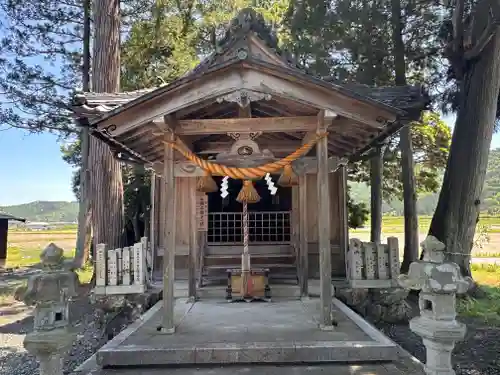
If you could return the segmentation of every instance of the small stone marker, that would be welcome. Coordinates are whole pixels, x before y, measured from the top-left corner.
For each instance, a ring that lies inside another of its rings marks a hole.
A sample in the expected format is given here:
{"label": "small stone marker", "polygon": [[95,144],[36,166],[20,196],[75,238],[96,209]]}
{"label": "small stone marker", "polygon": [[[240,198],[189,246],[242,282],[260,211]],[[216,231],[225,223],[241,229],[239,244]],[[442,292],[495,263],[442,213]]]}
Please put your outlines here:
{"label": "small stone marker", "polygon": [[69,349],[76,338],[77,334],[71,330],[69,323],[69,303],[72,297],[76,296],[79,283],[77,274],[73,271],[65,268],[63,253],[62,249],[51,243],[43,251],[40,257],[43,268],[43,272],[30,276],[28,286],[16,293],[17,297],[29,306],[35,306],[34,315],[34,331],[26,335],[23,343],[28,352],[34,355],[40,363],[40,375],[63,375],[62,355]]}
{"label": "small stone marker", "polygon": [[455,375],[451,362],[451,354],[456,342],[464,338],[467,326],[456,321],[456,294],[466,292],[471,284],[471,278],[462,276],[458,264],[450,262],[445,262],[444,251],[445,245],[432,236],[428,236],[421,245],[425,253],[424,260],[411,263],[408,275],[400,275],[399,282],[402,287],[413,289],[420,289],[419,302],[420,316],[410,320],[410,329],[423,338],[423,343],[426,348],[426,359],[425,372],[430,375]]}

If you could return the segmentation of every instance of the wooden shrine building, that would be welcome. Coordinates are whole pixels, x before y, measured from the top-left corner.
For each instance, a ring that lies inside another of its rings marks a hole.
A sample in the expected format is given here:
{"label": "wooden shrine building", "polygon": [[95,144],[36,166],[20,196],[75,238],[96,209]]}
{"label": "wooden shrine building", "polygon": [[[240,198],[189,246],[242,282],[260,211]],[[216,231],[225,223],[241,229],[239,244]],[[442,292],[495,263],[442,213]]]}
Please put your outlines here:
{"label": "wooden shrine building", "polygon": [[11,215],[0,212],[0,269],[4,268],[6,263],[8,247],[8,225],[9,221],[14,221],[25,222],[25,219],[16,217]]}
{"label": "wooden shrine building", "polygon": [[[174,269],[179,278],[187,274],[191,287],[190,294],[195,294],[195,280],[200,287],[225,279],[225,269],[239,265],[242,248],[242,206],[235,199],[243,182],[229,179],[228,197],[222,198],[219,192],[204,194],[196,193],[197,179],[205,173],[167,143],[176,140],[194,155],[220,164],[243,167],[260,165],[289,155],[320,133],[327,132],[309,153],[292,164],[299,177],[299,186],[278,187],[275,195],[271,195],[263,179],[254,181],[261,202],[249,205],[249,240],[253,263],[270,269],[271,283],[286,282],[300,284],[301,294],[307,294],[308,278],[320,278],[324,325],[329,318],[332,280],[345,280],[348,239],[345,164],[381,143],[411,121],[419,118],[427,100],[418,87],[371,88],[359,85],[343,85],[309,75],[297,65],[287,53],[279,50],[275,39],[259,14],[245,9],[233,20],[217,50],[189,73],[167,85],[152,89],[128,93],[93,94],[88,92],[75,97],[74,111],[79,117],[88,117],[93,135],[109,145],[118,155],[155,170],[152,187],[151,244],[157,267],[172,282]],[[165,307],[168,311],[173,303],[172,290],[164,290]],[[223,176],[214,176],[219,187]],[[272,176],[275,185],[279,175]]]}

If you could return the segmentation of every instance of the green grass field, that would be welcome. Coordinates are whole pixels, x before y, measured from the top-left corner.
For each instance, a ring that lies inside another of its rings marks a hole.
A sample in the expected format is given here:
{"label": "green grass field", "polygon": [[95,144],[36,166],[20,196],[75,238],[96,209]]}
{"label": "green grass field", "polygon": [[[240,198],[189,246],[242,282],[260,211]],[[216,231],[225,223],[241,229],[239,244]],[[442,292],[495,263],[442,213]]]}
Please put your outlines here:
{"label": "green grass field", "polygon": [[[478,224],[478,228],[483,228],[483,235],[487,240],[482,239],[480,247],[475,247],[472,253],[474,257],[500,257],[500,216],[481,216]],[[382,236],[384,241],[388,237],[397,237],[400,244],[404,244],[404,224],[403,217],[384,216],[382,222]],[[368,242],[370,235],[370,223],[368,220],[364,227],[349,231],[350,237],[355,237]],[[427,235],[431,220],[431,216],[419,216],[419,238],[422,242]],[[480,230],[478,229],[475,235],[479,235]]]}

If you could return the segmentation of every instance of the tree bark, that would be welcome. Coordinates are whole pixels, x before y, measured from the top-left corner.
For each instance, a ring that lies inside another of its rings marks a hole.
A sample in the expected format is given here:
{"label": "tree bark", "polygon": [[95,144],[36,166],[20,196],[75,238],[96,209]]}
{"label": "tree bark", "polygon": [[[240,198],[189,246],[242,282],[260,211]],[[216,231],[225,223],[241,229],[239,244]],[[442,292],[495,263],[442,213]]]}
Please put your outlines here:
{"label": "tree bark", "polygon": [[371,228],[370,241],[376,243],[380,243],[381,238],[382,218],[382,185],[383,163],[382,150],[381,146],[377,146],[374,155],[370,161],[370,177],[371,199],[370,209],[371,219]]}
{"label": "tree bark", "polygon": [[[80,141],[82,163],[80,173],[80,193],[77,237],[75,257],[74,262],[75,268],[81,268],[89,261],[90,253],[92,230],[92,215],[90,201],[91,196],[90,191],[89,160],[89,155],[90,139],[89,128],[86,126],[81,128]],[[84,0],[83,5],[84,16],[83,31],[83,52],[82,85],[83,91],[86,92],[90,90],[90,11],[91,5],[90,0]]]}
{"label": "tree bark", "polygon": [[[418,260],[418,225],[417,204],[416,183],[415,179],[412,140],[411,130],[409,126],[404,126],[400,132],[401,167],[402,171],[403,194],[404,214],[404,227],[405,235],[404,256],[401,268],[402,273],[408,272],[410,264],[414,261]],[[391,0],[391,18],[393,37],[393,52],[395,68],[395,83],[399,86],[407,85],[406,76],[405,50],[402,32],[401,4],[399,0]]]}
{"label": "tree bark", "polygon": [[497,103],[500,87],[500,33],[496,32],[478,57],[474,60],[468,61],[461,84],[460,99],[460,105],[453,134],[447,166],[436,210],[432,219],[429,234],[434,236],[446,245],[447,259],[458,264],[465,275],[470,276],[470,257],[476,226],[476,222],[480,211],[480,199],[484,183],[490,147],[496,115]]}
{"label": "tree bark", "polygon": [[[90,162],[93,180],[92,189],[92,202],[94,225],[94,244],[104,243],[110,248],[120,248],[124,241],[124,211],[123,188],[121,164],[113,155],[108,145],[92,137],[90,141]],[[94,28],[93,53],[92,90],[96,92],[118,92],[120,87],[120,7],[119,0],[95,0],[93,11]]]}

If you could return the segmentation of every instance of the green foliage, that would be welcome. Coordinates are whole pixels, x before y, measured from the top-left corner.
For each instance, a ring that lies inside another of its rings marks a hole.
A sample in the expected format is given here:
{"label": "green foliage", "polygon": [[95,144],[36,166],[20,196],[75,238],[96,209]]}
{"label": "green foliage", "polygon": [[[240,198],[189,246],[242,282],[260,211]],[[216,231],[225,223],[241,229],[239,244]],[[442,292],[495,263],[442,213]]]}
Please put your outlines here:
{"label": "green foliage", "polygon": [[[451,141],[451,130],[440,118],[438,114],[425,111],[420,121],[411,123],[414,155],[417,194],[433,193],[437,192],[441,184],[441,172],[446,166],[449,145]],[[384,167],[383,172],[383,195],[386,202],[398,201],[402,199],[401,165],[401,155],[399,147],[399,139],[395,137],[390,140],[383,152]],[[369,184],[370,176],[369,160],[362,160],[349,165],[349,181]]]}
{"label": "green foliage", "polygon": [[14,216],[24,218],[29,221],[54,222],[76,222],[78,214],[78,204],[75,202],[40,201],[39,201],[17,205],[0,207],[0,212],[4,212]]}
{"label": "green foliage", "polygon": [[[500,149],[495,149],[490,151],[484,186],[481,201],[481,212],[490,215],[500,215]],[[418,215],[432,215],[437,204],[438,194],[428,192],[419,194],[417,202]],[[350,189],[351,195],[354,200],[362,203],[369,204],[370,195],[369,186],[365,183],[350,182]],[[383,210],[384,214],[388,214],[400,217],[403,213],[403,204],[400,198],[397,197],[392,199],[384,199]],[[444,167],[434,170],[430,170],[437,175],[436,179],[439,186],[443,177]],[[436,145],[440,141],[436,141]],[[425,160],[420,160],[425,163]]]}
{"label": "green foliage", "polygon": [[0,122],[2,126],[20,128],[35,132],[46,130],[57,131],[67,134],[74,131],[68,108],[68,95],[81,80],[80,73],[82,21],[83,17],[82,6],[80,0],[66,0],[62,2],[47,0],[0,0],[2,19],[0,23],[0,92],[2,92],[2,101],[0,107]]}
{"label": "green foliage", "polygon": [[489,156],[485,182],[483,189],[481,206],[481,210],[486,212],[492,215],[496,215],[500,213],[500,149],[495,149],[490,151]]}
{"label": "green foliage", "polygon": [[369,211],[366,204],[362,202],[355,203],[351,197],[350,191],[350,187],[348,187],[347,196],[348,221],[348,226],[352,229],[356,229],[362,227],[369,217]]}
{"label": "green foliage", "polygon": [[60,149],[62,153],[62,159],[69,164],[73,166],[77,167],[73,172],[71,184],[73,192],[78,200],[80,199],[80,170],[79,166],[81,165],[81,136],[80,138],[81,132],[78,136],[73,142],[66,142],[61,145]]}
{"label": "green foliage", "polygon": [[458,311],[460,315],[464,316],[477,318],[487,324],[500,326],[500,266],[490,264],[486,265],[482,264],[471,264],[471,269],[474,280],[478,283],[483,295],[479,298],[474,298],[469,296],[459,300],[458,306]]}

